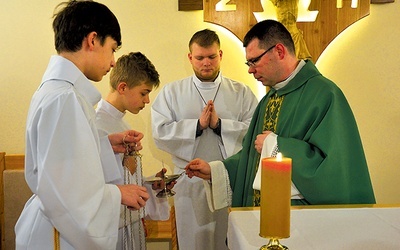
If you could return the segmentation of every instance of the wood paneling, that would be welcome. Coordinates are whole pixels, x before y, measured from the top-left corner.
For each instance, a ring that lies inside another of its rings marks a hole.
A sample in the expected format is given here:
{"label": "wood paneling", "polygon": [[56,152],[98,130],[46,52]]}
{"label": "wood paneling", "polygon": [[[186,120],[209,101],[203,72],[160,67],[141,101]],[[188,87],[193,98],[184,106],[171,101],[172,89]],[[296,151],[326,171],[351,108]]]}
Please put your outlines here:
{"label": "wood paneling", "polygon": [[[351,0],[343,0],[343,7],[339,9],[336,6],[336,0],[312,0],[310,4],[309,10],[315,10],[319,11],[317,18],[314,22],[297,22],[298,28],[303,31],[304,38],[313,61],[316,61],[320,55],[330,42],[342,31],[358,20],[368,15],[370,7],[370,0],[358,0],[358,8],[351,8]],[[263,12],[263,8],[261,4],[261,0],[231,0],[230,3],[236,3],[236,10],[232,11],[216,11],[215,5],[222,0],[203,0],[204,17],[204,21],[220,25],[226,28],[242,40],[247,32],[257,21],[252,12]],[[191,7],[199,9],[198,1],[180,0],[179,5],[183,7],[191,2]]]}
{"label": "wood paneling", "polygon": [[336,0],[322,0],[320,1],[313,1],[310,10],[318,10],[319,12],[315,22],[298,22],[297,26],[303,31],[304,39],[312,56],[312,60],[316,61],[323,51],[334,38],[345,29],[355,22],[369,14],[370,5],[369,0],[359,0],[359,6],[355,9],[351,8],[351,0],[343,0],[343,8],[336,8]]}
{"label": "wood paneling", "polygon": [[170,212],[170,217],[168,220],[164,221],[159,221],[147,220],[145,221],[146,225],[147,232],[146,239],[147,242],[157,242],[164,241],[169,242],[171,250],[177,250],[178,248],[177,235],[176,227],[175,210],[174,206],[172,206]]}
{"label": "wood paneling", "polygon": [[371,0],[371,4],[379,4],[388,3],[392,3],[395,1],[393,0]]}
{"label": "wood paneling", "polygon": [[[4,152],[0,152],[0,212],[1,236],[0,249],[13,249],[14,247],[13,242],[14,244],[14,239],[8,238],[6,239],[5,236],[8,235],[6,231],[8,230],[8,234],[11,229],[13,234],[13,227],[9,228],[5,228],[5,224],[4,197],[4,175],[7,171],[24,170],[24,162],[25,156],[21,154],[16,154],[8,155]],[[6,240],[9,243],[6,247]],[[8,245],[13,245],[10,248]],[[22,207],[19,208],[22,210]],[[11,240],[11,244],[10,243]]]}
{"label": "wood paneling", "polygon": [[258,22],[252,12],[262,12],[263,10],[261,3],[261,1],[251,0],[236,0],[236,11],[216,11],[215,8],[216,4],[221,0],[204,0],[203,4],[204,10],[204,21],[212,23],[223,26],[229,30],[234,34],[242,41],[245,35],[249,29]]}
{"label": "wood paneling", "polygon": [[178,10],[181,11],[186,11],[199,10],[203,10],[203,0],[179,0],[178,3]]}

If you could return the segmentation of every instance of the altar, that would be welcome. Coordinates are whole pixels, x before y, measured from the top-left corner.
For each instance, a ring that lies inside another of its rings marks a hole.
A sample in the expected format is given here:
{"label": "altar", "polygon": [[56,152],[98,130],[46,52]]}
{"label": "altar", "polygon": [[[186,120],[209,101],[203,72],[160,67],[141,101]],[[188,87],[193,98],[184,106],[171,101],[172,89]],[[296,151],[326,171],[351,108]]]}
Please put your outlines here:
{"label": "altar", "polygon": [[[280,240],[280,243],[293,250],[331,250],[329,249],[351,250],[360,249],[358,250],[380,249],[391,250],[400,249],[400,205],[394,206],[388,206],[369,205],[365,206],[312,206],[292,207],[291,212],[291,219],[290,238]],[[270,239],[263,238],[259,236],[260,212],[259,208],[233,208],[229,214],[228,239],[228,246],[230,250],[246,250],[259,249],[262,245],[266,245]]]}

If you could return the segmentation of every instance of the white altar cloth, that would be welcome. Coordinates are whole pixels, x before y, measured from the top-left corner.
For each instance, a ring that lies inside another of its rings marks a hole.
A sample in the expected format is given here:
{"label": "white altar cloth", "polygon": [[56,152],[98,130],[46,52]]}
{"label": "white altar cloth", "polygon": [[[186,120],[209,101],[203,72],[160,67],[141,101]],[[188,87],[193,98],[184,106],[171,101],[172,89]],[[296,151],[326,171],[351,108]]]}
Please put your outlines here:
{"label": "white altar cloth", "polygon": [[[379,208],[339,208],[307,209],[291,210],[291,223],[290,238],[280,240],[280,243],[286,246],[291,250],[340,250],[375,250],[379,249],[392,250],[396,250],[400,249],[400,207],[385,207]],[[260,222],[260,210],[252,210],[250,211],[233,211],[229,213],[228,240],[228,246],[230,250],[245,250],[260,249],[260,247],[267,244],[269,239],[263,238],[259,236]]]}

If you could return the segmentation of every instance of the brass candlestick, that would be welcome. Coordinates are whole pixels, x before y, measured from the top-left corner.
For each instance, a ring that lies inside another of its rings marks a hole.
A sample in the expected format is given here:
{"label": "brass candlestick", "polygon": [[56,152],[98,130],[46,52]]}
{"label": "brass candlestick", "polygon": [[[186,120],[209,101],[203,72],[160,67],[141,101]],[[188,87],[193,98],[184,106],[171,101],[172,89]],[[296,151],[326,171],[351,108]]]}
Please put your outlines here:
{"label": "brass candlestick", "polygon": [[263,245],[260,249],[261,250],[281,250],[286,249],[284,250],[289,249],[285,246],[280,244],[279,240],[276,238],[270,238],[270,240],[268,244],[267,245]]}

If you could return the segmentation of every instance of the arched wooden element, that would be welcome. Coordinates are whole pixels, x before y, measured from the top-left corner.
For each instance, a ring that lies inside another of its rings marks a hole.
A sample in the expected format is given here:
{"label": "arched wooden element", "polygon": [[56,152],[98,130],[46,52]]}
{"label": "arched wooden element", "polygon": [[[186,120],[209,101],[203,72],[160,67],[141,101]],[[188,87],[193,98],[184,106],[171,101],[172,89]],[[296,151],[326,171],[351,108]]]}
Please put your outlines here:
{"label": "arched wooden element", "polygon": [[370,0],[359,0],[358,4],[358,8],[351,8],[351,1],[343,0],[343,7],[339,9],[336,6],[336,0],[312,0],[309,10],[318,10],[319,13],[315,22],[298,22],[297,25],[303,32],[304,38],[310,53],[313,61],[316,61],[324,50],[335,37],[348,27],[365,16],[369,15],[370,11]]}
{"label": "arched wooden element", "polygon": [[[319,12],[315,22],[296,22],[299,29],[303,31],[304,39],[305,40],[313,61],[316,61],[320,55],[330,42],[341,32],[350,25],[369,14],[370,6],[370,0],[358,0],[358,8],[351,8],[351,0],[343,0],[343,8],[336,8],[337,0],[312,0],[310,4],[309,10],[315,10]],[[247,32],[257,21],[253,12],[264,12],[263,8],[261,4],[261,0],[236,0],[227,2],[236,4],[236,10],[230,11],[216,11],[215,6],[221,0],[203,0],[204,17],[204,21],[220,25],[229,30],[242,41]]]}
{"label": "arched wooden element", "polygon": [[216,4],[221,0],[203,0],[204,17],[204,21],[220,25],[232,32],[234,34],[242,41],[245,35],[249,29],[258,22],[252,12],[262,12],[263,10],[260,0],[235,0],[236,7],[236,11],[216,11],[215,8]]}

